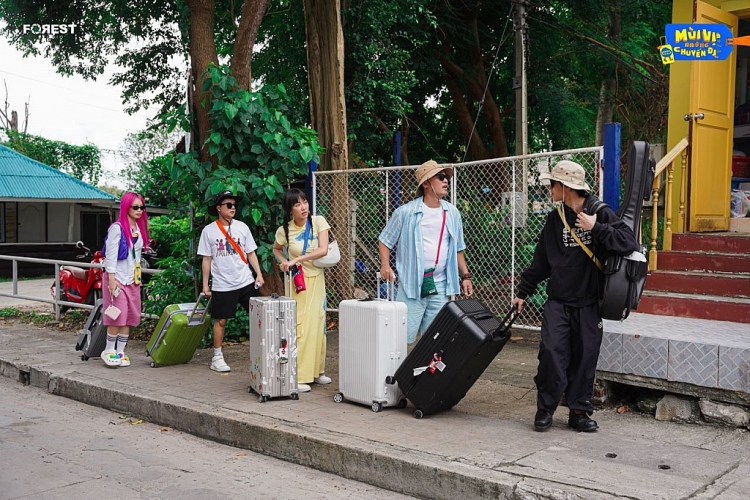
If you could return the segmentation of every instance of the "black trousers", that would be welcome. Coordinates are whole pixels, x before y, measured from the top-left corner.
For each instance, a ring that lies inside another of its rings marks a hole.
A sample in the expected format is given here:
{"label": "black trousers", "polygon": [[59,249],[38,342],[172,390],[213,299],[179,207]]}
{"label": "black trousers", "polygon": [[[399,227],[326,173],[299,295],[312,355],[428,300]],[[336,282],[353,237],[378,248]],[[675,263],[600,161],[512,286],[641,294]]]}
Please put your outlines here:
{"label": "black trousers", "polygon": [[565,394],[568,407],[572,410],[582,410],[590,414],[594,411],[591,403],[596,368],[603,335],[602,322],[598,312],[597,304],[583,307],[574,307],[549,299],[544,307],[541,331],[541,342],[538,357],[539,362],[537,374],[534,380],[538,389],[537,405],[538,409],[545,409],[553,413],[561,400],[561,396]]}

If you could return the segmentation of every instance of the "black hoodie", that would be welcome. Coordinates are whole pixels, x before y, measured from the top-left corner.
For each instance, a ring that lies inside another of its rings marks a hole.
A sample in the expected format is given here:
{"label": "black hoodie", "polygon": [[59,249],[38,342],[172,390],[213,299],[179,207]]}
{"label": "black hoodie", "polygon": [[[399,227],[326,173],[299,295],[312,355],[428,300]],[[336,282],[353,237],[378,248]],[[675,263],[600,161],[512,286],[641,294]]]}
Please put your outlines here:
{"label": "black hoodie", "polygon": [[[548,277],[547,294],[549,298],[574,307],[586,306],[598,302],[603,276],[592,260],[565,228],[556,208],[547,215],[546,223],[540,234],[531,265],[521,274],[517,296],[524,300],[535,291],[540,282]],[[592,250],[602,264],[610,254],[628,255],[639,248],[632,230],[606,205],[597,212],[597,220],[591,231],[575,227],[576,213],[571,209],[563,204],[565,217],[571,230],[575,232],[581,241]],[[598,199],[588,194],[584,201],[584,213],[589,214],[593,204]]]}

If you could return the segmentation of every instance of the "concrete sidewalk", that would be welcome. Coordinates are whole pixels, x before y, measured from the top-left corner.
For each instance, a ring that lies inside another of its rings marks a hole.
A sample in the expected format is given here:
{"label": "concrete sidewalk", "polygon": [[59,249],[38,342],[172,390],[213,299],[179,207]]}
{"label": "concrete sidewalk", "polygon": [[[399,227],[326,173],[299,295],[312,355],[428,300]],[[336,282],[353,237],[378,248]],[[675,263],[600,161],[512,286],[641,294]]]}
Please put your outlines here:
{"label": "concrete sidewalk", "polygon": [[151,369],[142,342],[130,342],[131,367],[108,370],[98,358],[83,362],[74,348],[76,333],[0,323],[0,374],[40,387],[51,393],[125,413],[209,439],[258,452],[420,498],[441,499],[503,498],[516,499],[677,499],[746,499],[750,488],[750,438],[747,432],[702,425],[684,425],[654,421],[652,417],[611,411],[597,412],[600,432],[592,434],[577,433],[566,427],[566,408],[558,410],[553,428],[545,434],[531,430],[536,401],[532,378],[536,365],[536,344],[532,340],[509,344],[461,403],[451,411],[419,420],[414,418],[412,405],[403,410],[390,408],[374,414],[369,407],[331,401],[337,387],[334,335],[329,340],[328,372],[335,381],[330,386],[314,386],[312,393],[301,394],[299,401],[280,399],[262,403],[248,393],[247,345],[227,350],[227,360],[234,371],[224,376],[208,370],[210,352],[199,350],[191,364]]}

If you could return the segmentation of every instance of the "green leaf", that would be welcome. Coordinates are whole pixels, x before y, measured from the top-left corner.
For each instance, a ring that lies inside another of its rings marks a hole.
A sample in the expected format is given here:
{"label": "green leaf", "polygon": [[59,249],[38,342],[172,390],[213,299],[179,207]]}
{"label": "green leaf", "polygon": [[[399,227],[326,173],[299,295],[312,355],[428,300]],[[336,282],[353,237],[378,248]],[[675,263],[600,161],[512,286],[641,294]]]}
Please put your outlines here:
{"label": "green leaf", "polygon": [[226,103],[224,106],[224,110],[226,115],[228,119],[232,120],[237,114],[238,112],[238,108],[235,104],[231,103]]}
{"label": "green leaf", "polygon": [[257,208],[253,208],[251,211],[251,215],[255,224],[259,223],[263,215],[262,211],[261,210]]}

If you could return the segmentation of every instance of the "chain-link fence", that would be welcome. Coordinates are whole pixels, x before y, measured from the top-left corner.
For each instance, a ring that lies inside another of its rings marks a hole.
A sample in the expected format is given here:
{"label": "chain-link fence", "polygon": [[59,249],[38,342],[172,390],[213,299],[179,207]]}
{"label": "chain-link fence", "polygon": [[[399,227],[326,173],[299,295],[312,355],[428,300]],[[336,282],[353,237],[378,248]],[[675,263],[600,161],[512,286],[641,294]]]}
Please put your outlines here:
{"label": "chain-link fence", "polygon": [[[497,314],[505,314],[513,297],[520,274],[529,264],[547,213],[553,208],[547,185],[539,181],[539,175],[550,170],[555,163],[563,159],[575,161],[585,168],[589,185],[598,193],[600,189],[600,164],[603,148],[580,149],[448,165],[455,168],[448,197],[461,213],[467,247],[465,254],[468,267],[472,275],[475,295]],[[314,173],[314,213],[326,217],[339,244],[342,258],[338,265],[326,271],[329,310],[335,310],[340,300],[356,297],[385,295],[385,283],[377,291],[376,274],[380,269],[378,250],[378,236],[396,208],[414,199],[417,186],[414,171],[417,165]],[[529,300],[523,314],[516,322],[518,327],[538,328],[541,323],[541,308],[546,298],[544,282]],[[395,250],[391,255],[395,270]]]}

